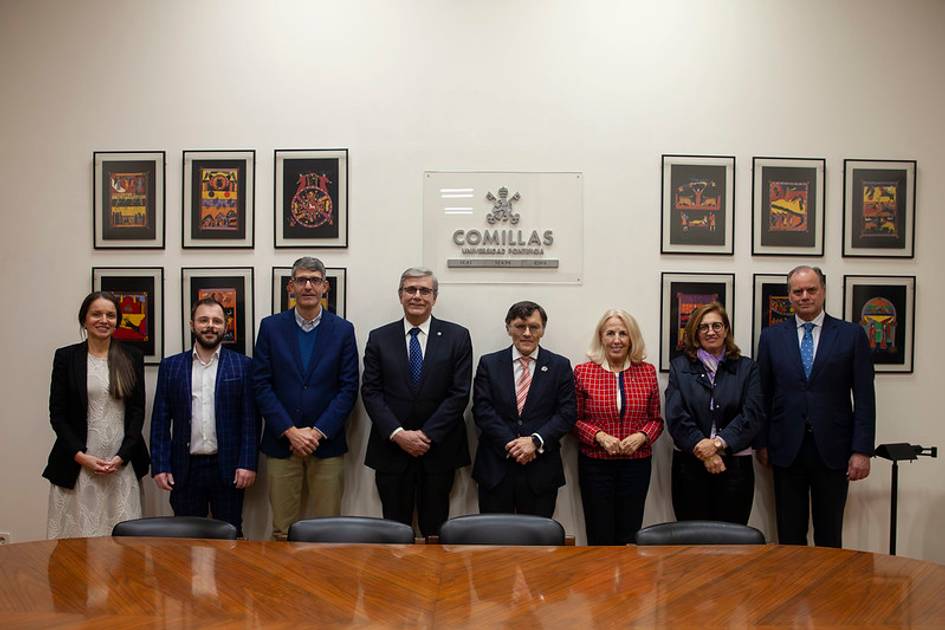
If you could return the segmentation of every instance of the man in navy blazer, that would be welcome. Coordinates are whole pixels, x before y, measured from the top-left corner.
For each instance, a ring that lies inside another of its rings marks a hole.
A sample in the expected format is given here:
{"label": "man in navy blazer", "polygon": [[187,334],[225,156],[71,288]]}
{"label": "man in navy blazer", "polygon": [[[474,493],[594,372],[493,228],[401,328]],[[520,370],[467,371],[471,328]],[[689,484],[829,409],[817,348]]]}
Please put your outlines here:
{"label": "man in navy blazer", "polygon": [[472,346],[468,330],[461,326],[431,317],[438,292],[438,284],[431,270],[410,267],[401,276],[398,292],[405,317],[372,331],[366,344],[362,400],[372,423],[365,464],[375,470],[375,478],[385,518],[412,525],[415,505],[420,531],[425,536],[436,535],[449,514],[449,500],[456,469],[470,463],[464,415],[469,398],[472,364]]}
{"label": "man in navy blazer", "polygon": [[481,356],[474,381],[473,412],[475,422],[481,431],[472,475],[479,485],[479,509],[481,513],[517,513],[551,517],[555,510],[558,488],[566,484],[560,453],[560,439],[572,429],[576,419],[575,387],[572,368],[568,359],[539,346],[547,323],[546,311],[535,302],[523,301],[512,305],[505,318],[506,329],[513,342],[509,348]]}
{"label": "man in navy blazer", "polygon": [[250,358],[222,347],[225,324],[225,309],[216,299],[209,297],[197,301],[192,308],[190,326],[195,338],[194,349],[163,359],[160,366],[151,422],[151,442],[152,474],[158,487],[170,493],[170,502],[176,516],[208,516],[208,511],[216,518],[233,524],[241,534],[242,512],[244,489],[252,485],[256,477],[259,428],[252,387]]}
{"label": "man in navy blazer", "polygon": [[759,458],[773,466],[779,543],[806,545],[809,513],[813,519],[815,545],[841,548],[843,516],[849,482],[865,478],[869,474],[875,434],[875,399],[872,357],[865,332],[860,325],[835,319],[824,312],[825,277],[818,267],[798,266],[787,275],[789,298],[796,316],[762,331],[758,358],[768,429],[761,435]]}
{"label": "man in navy blazer", "polygon": [[296,300],[295,308],[262,319],[252,364],[257,407],[265,420],[261,449],[266,455],[274,538],[283,539],[294,522],[306,515],[329,516],[340,514],[343,485],[343,455],[347,450],[345,425],[356,401],[359,373],[355,333],[352,324],[323,308],[322,299],[328,290],[324,264],[316,258],[302,257],[293,264],[290,286]]}

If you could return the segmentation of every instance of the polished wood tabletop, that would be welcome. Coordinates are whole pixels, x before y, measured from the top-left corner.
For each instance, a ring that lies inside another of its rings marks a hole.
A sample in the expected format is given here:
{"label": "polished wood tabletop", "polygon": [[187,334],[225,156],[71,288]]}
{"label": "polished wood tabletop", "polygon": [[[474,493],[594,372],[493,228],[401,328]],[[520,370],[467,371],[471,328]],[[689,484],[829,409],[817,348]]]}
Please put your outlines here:
{"label": "polished wood tabletop", "polygon": [[744,627],[945,627],[945,565],[855,551],[778,546],[638,547],[454,547],[434,545],[334,545],[249,541],[219,541],[106,537],[0,545],[0,628],[84,625],[100,628],[161,627],[254,627],[345,626],[478,627],[515,626],[526,628],[652,627],[691,628]]}

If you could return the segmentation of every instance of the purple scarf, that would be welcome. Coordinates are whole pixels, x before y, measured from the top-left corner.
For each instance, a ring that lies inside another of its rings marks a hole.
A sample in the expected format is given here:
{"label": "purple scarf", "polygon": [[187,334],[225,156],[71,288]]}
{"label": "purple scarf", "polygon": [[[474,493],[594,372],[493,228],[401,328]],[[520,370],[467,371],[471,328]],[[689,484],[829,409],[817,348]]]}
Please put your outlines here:
{"label": "purple scarf", "polygon": [[718,355],[714,355],[701,348],[697,350],[697,357],[701,362],[705,368],[710,381],[714,386],[715,377],[719,364],[724,360],[725,354],[724,347]]}

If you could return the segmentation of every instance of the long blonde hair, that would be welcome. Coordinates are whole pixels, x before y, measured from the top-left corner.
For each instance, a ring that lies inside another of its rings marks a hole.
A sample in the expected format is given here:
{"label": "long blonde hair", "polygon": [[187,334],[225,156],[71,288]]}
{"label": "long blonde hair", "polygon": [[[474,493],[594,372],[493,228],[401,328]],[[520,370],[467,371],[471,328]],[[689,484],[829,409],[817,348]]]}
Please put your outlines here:
{"label": "long blonde hair", "polygon": [[635,364],[640,364],[646,357],[645,344],[637,322],[626,310],[613,308],[604,312],[597,325],[587,353],[588,358],[596,363],[603,365],[607,361],[601,338],[601,334],[609,319],[616,318],[620,320],[629,333],[630,343],[629,360]]}

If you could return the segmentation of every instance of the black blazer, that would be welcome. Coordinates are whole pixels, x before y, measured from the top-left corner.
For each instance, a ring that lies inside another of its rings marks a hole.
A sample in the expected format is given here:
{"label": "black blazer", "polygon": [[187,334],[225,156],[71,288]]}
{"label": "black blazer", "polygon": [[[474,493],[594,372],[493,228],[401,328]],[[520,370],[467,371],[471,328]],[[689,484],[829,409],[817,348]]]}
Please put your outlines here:
{"label": "black blazer", "polygon": [[861,326],[826,315],[809,380],[804,376],[795,317],[761,331],[758,360],[768,424],[766,433],[762,433],[771,463],[781,467],[790,466],[800,450],[807,424],[811,426],[818,452],[826,465],[833,470],[845,470],[852,452],[871,456],[874,450],[875,428],[875,401],[873,360],[866,335]]}
{"label": "black blazer", "polygon": [[366,465],[380,472],[397,473],[405,471],[412,457],[388,438],[398,426],[408,430],[422,430],[432,441],[430,449],[420,458],[423,469],[429,472],[446,472],[470,464],[464,412],[469,400],[472,369],[472,345],[468,330],[456,324],[432,318],[426,347],[420,385],[415,389],[410,382],[406,340],[402,318],[370,332],[366,347],[361,394],[364,406],[372,422],[372,427],[365,458]]}
{"label": "black blazer", "polygon": [[[75,453],[86,450],[88,397],[87,392],[87,343],[83,342],[58,349],[55,354],[51,382],[49,407],[51,425],[56,434],[56,440],[50,454],[43,476],[55,484],[69,489],[74,488],[81,466],[73,460]],[[131,357],[136,377],[136,384],[131,396],[125,400],[124,437],[117,454],[126,463],[131,462],[139,479],[147,474],[150,461],[147,447],[142,436],[142,429],[145,412],[145,393],[143,357],[136,349],[124,346]]]}
{"label": "black blazer", "polygon": [[[758,367],[750,358],[726,359],[721,362],[716,374],[714,389],[701,362],[682,354],[673,359],[670,368],[669,381],[665,394],[665,421],[675,444],[681,451],[691,454],[697,443],[711,434],[711,425],[715,422],[717,433],[727,444],[729,453],[736,453],[751,445],[764,426],[761,385]],[[708,409],[711,398],[715,401],[715,410]]]}
{"label": "black blazer", "polygon": [[538,433],[544,442],[543,452],[525,466],[525,475],[532,492],[540,494],[552,491],[566,483],[560,455],[560,439],[570,432],[576,420],[575,386],[572,368],[568,359],[540,347],[533,377],[521,416],[517,410],[516,388],[511,346],[503,350],[481,356],[474,381],[473,411],[474,419],[481,432],[472,477],[481,485],[489,489],[496,487],[505,477],[510,467],[520,465],[506,455],[505,445],[513,439]]}

